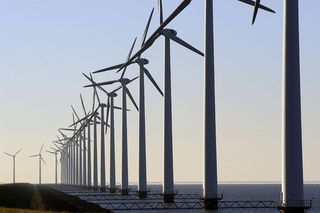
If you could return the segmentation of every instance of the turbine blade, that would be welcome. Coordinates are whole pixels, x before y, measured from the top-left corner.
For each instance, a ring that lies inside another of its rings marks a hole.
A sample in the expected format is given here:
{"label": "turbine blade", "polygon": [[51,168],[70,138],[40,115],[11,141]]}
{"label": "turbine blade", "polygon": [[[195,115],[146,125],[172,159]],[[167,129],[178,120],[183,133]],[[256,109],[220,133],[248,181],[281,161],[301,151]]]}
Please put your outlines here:
{"label": "turbine blade", "polygon": [[61,150],[60,149],[60,147],[55,143],[53,143],[55,147],[56,145],[57,149]]}
{"label": "turbine blade", "polygon": [[80,120],[80,118],[76,112],[73,106],[71,104],[71,107],[78,120]]}
{"label": "turbine blade", "polygon": [[31,157],[35,157],[40,155],[30,155],[32,156],[28,156]]}
{"label": "turbine blade", "polygon": [[119,72],[131,63],[145,51],[149,48],[151,47],[154,42],[161,34],[160,34],[163,29],[174,19],[191,3],[191,0],[184,0],[174,11],[158,28],[149,38],[145,43],[145,45],[135,54],[117,71],[117,73]]}
{"label": "turbine blade", "polygon": [[14,156],[6,152],[3,153],[11,157],[12,157]]}
{"label": "turbine blade", "polygon": [[254,11],[252,21],[252,26],[254,24],[256,19],[259,7],[260,3],[260,0],[256,0],[254,7]]}
{"label": "turbine blade", "polygon": [[[61,128],[59,128],[59,130],[66,131],[74,131],[75,129]],[[85,119],[80,119],[83,120]],[[79,121],[80,123],[80,120]]]}
{"label": "turbine blade", "polygon": [[96,83],[84,86],[85,88],[90,87],[94,87],[98,86],[109,85],[119,82],[119,80],[111,80],[113,81],[109,81],[98,83]]}
{"label": "turbine blade", "polygon": [[42,157],[43,156],[40,157],[44,164],[46,164],[46,163]]}
{"label": "turbine blade", "polygon": [[[106,118],[105,122],[108,123],[109,114],[110,108],[111,110],[110,103],[110,98],[108,95],[107,105],[107,109],[105,110],[107,110],[106,114]],[[106,127],[105,134],[107,134],[107,124]]]}
{"label": "turbine blade", "polygon": [[93,101],[92,112],[94,110],[95,104],[95,91],[93,89]]}
{"label": "turbine blade", "polygon": [[101,104],[100,99],[100,98],[96,89],[96,87],[94,87],[94,91],[98,101],[99,106]]}
{"label": "turbine blade", "polygon": [[103,72],[112,70],[117,69],[118,69],[122,66],[123,66],[124,63],[116,65],[113,66],[98,70],[93,72],[94,74]]}
{"label": "turbine blade", "polygon": [[129,97],[131,101],[134,105],[138,112],[139,110],[139,109],[130,91],[126,86],[125,84],[123,87],[123,89],[124,89],[126,93]]}
{"label": "turbine blade", "polygon": [[141,67],[146,75],[149,79],[159,92],[163,97],[163,93],[162,91],[154,79],[150,73],[145,67],[141,66]]}
{"label": "turbine blade", "polygon": [[23,149],[19,149],[14,155],[15,156],[19,153],[21,153],[19,152]]}
{"label": "turbine blade", "polygon": [[[75,123],[75,119],[74,114],[73,112],[72,117],[73,123]],[[77,126],[73,127],[76,128],[76,127]]]}
{"label": "turbine blade", "polygon": [[142,40],[141,45],[142,48],[145,43],[148,32],[152,18],[154,12],[154,8],[153,8],[150,15],[147,23],[145,29]]}
{"label": "turbine blade", "polygon": [[[131,48],[127,57],[127,62],[131,57],[136,41],[137,41],[137,36],[134,40],[133,44],[132,44]],[[122,73],[121,77],[122,79],[126,71],[127,67],[128,66],[124,67],[124,69]]]}
{"label": "turbine blade", "polygon": [[85,117],[87,115],[86,110],[85,108],[83,99],[81,93],[80,95],[81,103],[84,111]]}
{"label": "turbine blade", "polygon": [[121,107],[113,106],[114,109],[122,110],[122,108]]}
{"label": "turbine blade", "polygon": [[169,38],[171,39],[177,43],[194,52],[202,56],[204,56],[204,54],[199,50],[189,44],[180,38],[176,36],[171,37]]}
{"label": "turbine blade", "polygon": [[[76,122],[75,122],[68,127],[70,127],[74,126],[86,119],[92,114],[88,114],[88,115],[84,117]],[[65,130],[69,131],[69,129],[60,128],[59,130]],[[73,131],[76,129],[70,129],[70,131],[73,130]]]}
{"label": "turbine blade", "polygon": [[163,7],[162,0],[158,0],[158,7],[159,11],[160,25],[164,24],[163,23]]}
{"label": "turbine blade", "polygon": [[39,154],[41,154],[42,150],[44,145],[42,144]]}
{"label": "turbine blade", "polygon": [[273,13],[275,13],[275,11],[265,6],[260,4],[260,0],[255,1],[251,0],[237,0],[239,1],[255,7],[254,10],[252,22],[253,25],[255,22],[258,11],[259,8],[266,11]]}
{"label": "turbine blade", "polygon": [[[136,41],[137,41],[137,36],[134,40],[134,41],[129,52],[127,58],[127,62],[129,60],[132,54]],[[123,67],[123,64],[122,65]]]}
{"label": "turbine blade", "polygon": [[122,86],[119,87],[111,92],[111,93],[115,93],[116,92],[122,88]]}
{"label": "turbine blade", "polygon": [[127,85],[139,78],[139,76],[136,77],[130,80],[127,84]]}

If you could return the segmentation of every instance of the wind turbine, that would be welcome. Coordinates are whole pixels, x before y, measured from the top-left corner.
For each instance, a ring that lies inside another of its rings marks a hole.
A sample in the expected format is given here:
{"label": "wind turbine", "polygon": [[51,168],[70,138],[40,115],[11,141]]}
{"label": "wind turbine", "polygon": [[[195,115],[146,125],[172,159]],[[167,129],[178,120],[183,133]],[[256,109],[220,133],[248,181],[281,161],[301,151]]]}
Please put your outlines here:
{"label": "wind turbine", "polygon": [[[76,174],[75,170],[76,166],[76,156],[75,141],[75,137],[67,137],[59,128],[59,131],[62,136],[67,141],[66,143],[68,156],[69,156],[67,164],[67,172],[68,184],[73,185],[75,185],[76,181]],[[73,122],[74,120],[74,114],[73,116]],[[75,126],[74,131],[76,128]],[[77,131],[79,131],[78,129]]]}
{"label": "wind turbine", "polygon": [[[164,173],[163,194],[163,198],[165,203],[174,203],[174,187],[173,166],[172,133],[172,108],[171,85],[171,55],[170,44],[171,40],[192,51],[204,57],[204,54],[200,51],[183,40],[177,36],[177,32],[172,29],[162,29],[160,33],[162,35],[165,37],[165,41],[164,70],[164,99],[165,97],[164,104]],[[159,5],[160,19],[160,25],[164,24],[163,23],[163,13],[162,0],[158,0]]]}
{"label": "wind turbine", "polygon": [[54,155],[55,157],[55,184],[58,184],[58,174],[56,173],[58,173],[57,169],[58,171],[58,157],[57,159],[58,152],[62,151],[61,150],[57,150],[57,149],[51,147],[51,148],[53,151],[46,150],[46,152],[47,152]]}
{"label": "wind turbine", "polygon": [[[82,148],[82,142],[86,143],[85,142],[85,140],[83,136],[83,132],[82,131],[79,133],[79,138],[77,134],[76,141],[78,142],[74,144],[76,147],[76,162],[75,171],[76,177],[75,181],[76,185],[83,185],[84,182],[83,177],[83,170],[82,170],[84,162],[83,163],[82,156],[83,158],[82,153],[86,151],[83,149]],[[77,113],[72,105],[71,106],[71,107],[75,116],[76,116],[81,125],[83,124],[83,123]],[[76,129],[76,126],[73,127]],[[74,119],[73,122],[74,123],[75,123]]]}
{"label": "wind turbine", "polygon": [[[87,152],[83,152],[83,185],[91,187],[91,130],[90,126],[93,125],[99,124],[99,122],[97,121],[95,121],[92,123],[91,119],[86,125],[88,136],[87,134],[88,140],[87,138],[88,144],[88,148],[87,150],[86,143],[86,132],[85,128],[83,132],[84,144],[83,149]],[[90,111],[88,114],[85,108],[84,103],[82,96],[81,94],[80,96],[81,102],[85,117],[86,119],[90,113]],[[94,111],[95,101],[95,96],[98,95],[94,89],[93,98],[93,109]],[[97,113],[94,117],[96,119],[102,120],[101,119]],[[87,153],[88,152],[88,162],[87,159],[86,153]],[[98,101],[100,105],[100,102],[99,98],[98,96]]]}
{"label": "wind turbine", "polygon": [[[108,97],[107,102],[107,108],[106,121],[104,122],[108,123],[109,112],[111,112],[110,123],[110,172],[109,179],[110,177],[109,186],[110,193],[114,193],[116,190],[116,186],[115,167],[115,147],[114,126],[114,109],[118,109],[121,110],[121,108],[119,107],[114,106],[114,98],[117,97],[117,91],[123,87],[120,87],[116,89],[109,93],[104,89],[100,86],[97,87],[104,92]],[[89,78],[86,74],[82,73],[92,84],[96,84],[91,75]],[[94,91],[94,95],[97,94],[96,89]],[[106,128],[106,134],[107,132],[107,126]]]}
{"label": "wind turbine", "polygon": [[[88,148],[87,152],[88,156],[87,160],[86,158],[85,151],[83,157],[84,161],[83,168],[84,174],[83,180],[84,178],[84,185],[90,187],[91,187],[92,183],[91,177],[92,179],[91,158],[91,125],[96,125],[96,122],[92,123],[90,120],[86,126],[87,128],[87,134],[88,140],[87,138],[88,144]],[[89,116],[90,112],[87,113],[84,103],[81,93],[80,96],[81,102],[85,117],[86,118]],[[93,105],[92,110],[94,110],[95,100],[95,90],[93,93]],[[85,137],[86,137],[85,128],[84,130],[84,150],[86,150]],[[96,115],[95,118],[99,115]]]}
{"label": "wind turbine", "polygon": [[39,153],[39,154],[28,156],[31,157],[39,157],[39,184],[41,184],[41,163],[42,161],[45,165],[46,164],[43,158],[42,157],[42,150],[44,145],[42,145],[40,150]]}
{"label": "wind turbine", "polygon": [[[146,165],[146,151],[145,122],[145,90],[144,75],[146,75],[162,96],[163,96],[163,93],[150,73],[145,67],[149,62],[147,59],[141,57],[142,52],[135,61],[131,64],[135,63],[139,65],[140,69],[140,73],[139,78],[140,79],[139,86],[139,183],[138,185],[139,197],[143,198],[147,196],[147,186]],[[154,10],[153,8],[152,10],[147,23],[145,29],[141,43],[141,48],[145,45],[146,38],[152,17]],[[125,64],[120,64],[93,72],[93,73],[97,73],[118,69]],[[125,75],[123,71],[122,76]]]}
{"label": "wind turbine", "polygon": [[13,161],[13,183],[15,183],[15,161],[16,157],[18,154],[22,149],[20,149],[14,154],[13,155],[6,152],[3,153],[7,155],[11,157],[12,157]]}
{"label": "wind turbine", "polygon": [[[95,93],[97,97],[99,104],[99,105],[90,115],[86,116],[83,118],[72,124],[70,127],[75,125],[78,123],[82,122],[81,126],[78,130],[74,135],[74,136],[78,134],[89,124],[93,118],[94,120],[94,180],[93,178],[94,184],[94,188],[97,189],[98,187],[98,178],[97,157],[97,131],[96,127],[98,115],[98,110],[101,109],[101,112],[104,113],[104,109],[106,106],[106,104],[101,103],[98,95],[95,88]],[[103,116],[99,119],[101,119],[101,130],[103,131],[103,135],[101,132],[101,172],[100,176],[101,180],[101,189],[105,191],[105,156],[104,151],[105,153],[103,146],[104,148],[104,127],[105,123],[103,117]]]}
{"label": "wind turbine", "polygon": [[[137,77],[131,80],[127,79],[128,78],[123,78],[123,74],[120,79],[116,80],[99,83],[95,83],[91,85],[83,86],[86,87],[92,87],[106,85],[110,85],[115,83],[119,83],[121,84],[122,94],[122,175],[121,188],[121,192],[124,196],[129,194],[128,181],[128,166],[127,135],[127,104],[126,100],[127,94],[138,111],[138,107],[135,102],[131,93],[127,87],[127,85],[134,81]],[[129,59],[133,50],[136,39],[135,40],[131,48],[129,53],[128,58]],[[104,133],[104,129],[100,131]],[[103,118],[103,115],[101,115],[101,118]]]}
{"label": "wind turbine", "polygon": [[283,36],[283,73],[282,102],[283,106],[282,111],[282,187],[280,197],[281,201],[281,205],[280,207],[283,212],[303,212],[306,207],[304,201],[303,161],[301,115],[301,97],[300,74],[300,56],[299,23],[299,0],[284,0],[284,10],[283,21],[284,25]]}

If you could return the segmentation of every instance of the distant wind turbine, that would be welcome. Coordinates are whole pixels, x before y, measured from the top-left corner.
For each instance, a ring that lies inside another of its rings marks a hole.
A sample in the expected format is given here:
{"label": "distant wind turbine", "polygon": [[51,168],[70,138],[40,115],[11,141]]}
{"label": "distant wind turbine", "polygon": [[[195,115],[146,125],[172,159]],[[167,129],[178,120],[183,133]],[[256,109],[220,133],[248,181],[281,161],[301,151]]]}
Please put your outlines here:
{"label": "distant wind turbine", "polygon": [[[139,180],[138,189],[140,197],[146,197],[147,193],[147,185],[146,164],[146,147],[145,124],[145,85],[144,78],[145,74],[163,97],[163,93],[150,73],[145,67],[149,62],[147,59],[143,58],[142,59],[140,54],[138,57],[132,64],[134,63],[138,64],[140,68],[139,83],[139,141]],[[145,43],[149,28],[154,10],[153,8],[152,10],[147,23],[145,29],[141,43],[141,49]],[[118,69],[125,64],[121,64],[110,67],[100,70],[99,70],[92,73],[98,73]],[[124,75],[124,72],[121,74]]]}
{"label": "distant wind turbine", "polygon": [[43,158],[42,157],[42,150],[44,145],[42,145],[40,150],[39,154],[28,156],[31,157],[39,157],[39,184],[41,184],[41,163],[42,161],[45,165],[46,164]]}
{"label": "distant wind turbine", "polygon": [[18,154],[23,149],[18,150],[14,155],[13,153],[13,155],[6,152],[3,153],[7,155],[11,157],[12,157],[13,161],[13,183],[15,183],[15,161],[16,157]]}
{"label": "distant wind turbine", "polygon": [[61,150],[57,150],[57,149],[51,147],[51,148],[53,151],[46,150],[46,152],[47,152],[54,155],[55,157],[55,184],[58,184],[58,173],[57,175],[58,171],[57,173],[58,165],[58,157],[57,159],[58,152],[62,151]]}
{"label": "distant wind turbine", "polygon": [[[110,177],[109,186],[110,193],[114,193],[116,191],[116,187],[115,166],[115,147],[114,126],[114,109],[116,109],[121,110],[122,108],[115,106],[114,105],[114,98],[117,97],[117,91],[123,87],[120,87],[110,92],[108,92],[100,86],[96,86],[101,90],[108,96],[107,103],[107,109],[106,118],[105,122],[108,123],[109,114],[111,115],[110,118],[110,163],[110,172],[109,179]],[[92,84],[96,84],[96,83],[90,74],[90,77],[83,73],[83,74]],[[94,94],[96,94],[96,89],[94,89]],[[106,134],[107,132],[107,126],[106,128]]]}
{"label": "distant wind turbine", "polygon": [[[129,84],[138,78],[138,77],[135,78],[130,80],[126,78],[122,78],[123,76],[120,79],[116,80],[99,83],[95,83],[91,85],[83,86],[86,87],[92,87],[106,85],[110,85],[115,83],[119,83],[121,84],[122,94],[122,171],[121,190],[123,195],[128,195],[129,191],[128,184],[129,186],[128,179],[128,155],[127,146],[128,148],[127,141],[127,94],[138,111],[138,106],[134,100],[132,95],[130,91],[127,87],[128,83]],[[136,40],[135,40],[131,48],[129,53],[128,58],[130,58]],[[103,132],[103,136],[104,134],[104,130],[100,130]],[[103,115],[101,115],[101,118],[103,118]]]}

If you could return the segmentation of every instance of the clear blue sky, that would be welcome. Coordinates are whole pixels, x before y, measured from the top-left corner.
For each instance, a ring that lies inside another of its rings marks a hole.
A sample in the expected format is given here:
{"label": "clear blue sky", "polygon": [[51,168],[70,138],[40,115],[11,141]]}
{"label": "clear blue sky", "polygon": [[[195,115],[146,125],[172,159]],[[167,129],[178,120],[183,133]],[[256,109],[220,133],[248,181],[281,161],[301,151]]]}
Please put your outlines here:
{"label": "clear blue sky", "polygon": [[[88,108],[91,106],[91,91],[81,87],[88,83],[81,74],[123,62],[136,35],[140,39],[151,9],[156,8],[150,31],[154,31],[159,24],[156,0],[45,0],[0,0],[0,138],[0,151],[14,152],[22,146],[23,150],[17,161],[17,181],[37,182],[37,160],[25,157],[39,151],[41,144],[49,147],[56,134],[59,127],[65,127],[71,123],[71,104],[82,114],[78,93],[83,93]],[[281,79],[282,57],[282,1],[277,0],[261,1],[275,10],[278,14],[270,14],[260,11],[255,26],[251,26],[252,8],[235,0],[215,0],[215,47],[218,159],[219,181],[279,181],[281,176]],[[172,44],[173,121],[174,125],[174,164],[176,181],[202,181],[203,59],[176,44]],[[320,42],[319,14],[320,2],[316,0],[300,0],[302,103],[305,180],[320,181],[320,172],[318,168],[320,160],[319,154],[320,102],[319,92]],[[148,174],[149,180],[154,182],[162,180],[162,128],[163,100],[147,81],[147,130]],[[203,0],[193,0],[190,5],[170,26],[178,31],[179,36],[200,49],[203,49]],[[137,181],[138,114],[133,109],[129,114],[129,181]],[[150,61],[148,68],[163,89],[163,39],[160,39],[145,55]],[[11,182],[11,159],[0,154],[1,169],[0,174],[0,182]],[[116,117],[117,180],[120,180],[120,169],[121,115],[117,112]],[[45,182],[53,182],[53,156],[45,155],[46,164],[43,176]],[[180,0],[164,0],[164,8],[166,16],[179,4]],[[117,74],[109,73],[97,75],[97,79],[104,80],[118,78]],[[127,73],[130,78],[138,74],[137,66],[132,66]],[[130,87],[138,102],[138,84],[134,83]],[[116,105],[121,105],[120,99]]]}

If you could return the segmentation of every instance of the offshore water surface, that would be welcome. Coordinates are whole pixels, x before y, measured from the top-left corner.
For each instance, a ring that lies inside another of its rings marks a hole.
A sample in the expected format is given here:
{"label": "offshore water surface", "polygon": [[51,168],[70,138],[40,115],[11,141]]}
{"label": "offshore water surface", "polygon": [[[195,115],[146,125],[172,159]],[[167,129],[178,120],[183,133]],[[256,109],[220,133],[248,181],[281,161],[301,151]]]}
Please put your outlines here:
{"label": "offshore water surface", "polygon": [[[222,200],[229,201],[279,201],[281,186],[278,184],[219,184],[219,193],[223,193],[224,199]],[[312,200],[312,209],[308,210],[307,213],[320,213],[320,184],[305,184],[305,200]],[[208,212],[235,213],[275,213],[280,212],[276,209],[220,209],[217,211],[208,211]],[[186,194],[201,194],[202,188],[200,184],[177,184],[175,188],[179,193]],[[164,212],[207,212],[203,210],[182,210],[176,211],[172,210],[168,210]],[[151,188],[153,190],[161,190],[161,185],[152,185]],[[148,212],[163,212],[162,210],[156,210],[154,211],[145,211]],[[129,212],[135,212],[134,210]]]}

